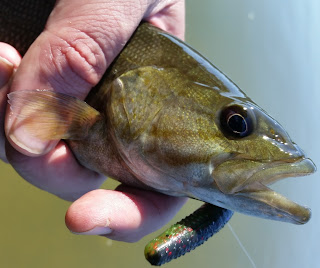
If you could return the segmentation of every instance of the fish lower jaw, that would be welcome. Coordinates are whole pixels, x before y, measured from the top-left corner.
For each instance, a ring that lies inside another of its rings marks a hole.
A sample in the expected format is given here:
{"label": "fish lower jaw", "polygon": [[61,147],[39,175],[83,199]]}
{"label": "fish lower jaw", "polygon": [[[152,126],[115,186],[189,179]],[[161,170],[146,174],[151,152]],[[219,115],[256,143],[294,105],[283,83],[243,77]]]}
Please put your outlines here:
{"label": "fish lower jaw", "polygon": [[273,220],[297,224],[304,224],[308,222],[311,217],[311,212],[309,208],[300,205],[290,200],[260,183],[251,186],[240,192],[229,194],[222,193],[218,188],[204,188],[190,187],[188,190],[190,197],[221,207],[240,213],[265,219]]}
{"label": "fish lower jaw", "polygon": [[[311,216],[311,210],[307,207],[298,204],[288,199],[282,195],[276,192],[265,186],[259,190],[255,191],[250,191],[240,192],[235,195],[235,199],[239,204],[240,210],[238,211],[247,214],[263,218],[268,219],[292,223],[295,224],[305,224],[310,220]],[[250,209],[246,206],[250,203]]]}

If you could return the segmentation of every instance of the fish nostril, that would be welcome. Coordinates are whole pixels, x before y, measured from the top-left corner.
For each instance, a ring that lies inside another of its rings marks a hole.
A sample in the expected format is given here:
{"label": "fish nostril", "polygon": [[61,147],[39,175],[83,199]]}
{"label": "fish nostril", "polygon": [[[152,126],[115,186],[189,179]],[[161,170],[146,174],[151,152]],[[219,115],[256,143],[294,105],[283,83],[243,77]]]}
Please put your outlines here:
{"label": "fish nostril", "polygon": [[275,129],[271,129],[270,131],[269,129],[269,135],[266,135],[275,142],[279,144],[286,145],[290,144],[288,143],[293,143],[289,140],[291,139],[286,135],[287,136],[283,135],[282,135],[274,130]]}
{"label": "fish nostril", "polygon": [[282,136],[278,134],[275,134],[274,137],[275,140],[279,143],[286,145],[288,144],[286,139]]}

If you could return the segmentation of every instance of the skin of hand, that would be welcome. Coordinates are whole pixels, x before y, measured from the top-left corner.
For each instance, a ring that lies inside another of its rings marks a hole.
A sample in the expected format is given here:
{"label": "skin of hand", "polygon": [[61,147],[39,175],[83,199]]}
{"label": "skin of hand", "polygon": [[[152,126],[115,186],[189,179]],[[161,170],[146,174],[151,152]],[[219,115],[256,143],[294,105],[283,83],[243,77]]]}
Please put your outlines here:
{"label": "skin of hand", "polygon": [[4,162],[9,162],[22,177],[34,185],[66,200],[74,201],[66,213],[66,225],[72,232],[80,234],[103,235],[115,240],[133,242],[158,229],[169,221],[183,205],[187,199],[167,196],[159,193],[136,189],[121,185],[114,191],[110,190],[98,189],[106,178],[79,165],[67,145],[62,141],[40,141],[29,135],[17,118],[11,113],[7,103],[7,93],[19,90],[32,89],[47,89],[61,92],[84,99],[92,87],[96,85],[109,65],[125,45],[141,20],[145,20],[183,39],[184,35],[184,1],[176,0],[107,0],[103,1],[91,0],[58,0],[55,7],[48,20],[45,29],[35,41],[22,59],[14,48],[4,43],[0,43],[0,156]]}

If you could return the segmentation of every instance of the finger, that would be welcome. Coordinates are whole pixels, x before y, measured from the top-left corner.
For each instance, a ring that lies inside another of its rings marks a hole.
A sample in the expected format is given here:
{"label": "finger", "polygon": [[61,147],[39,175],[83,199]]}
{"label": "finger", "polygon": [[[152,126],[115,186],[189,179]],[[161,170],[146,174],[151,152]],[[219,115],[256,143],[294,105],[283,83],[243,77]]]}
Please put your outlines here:
{"label": "finger", "polygon": [[[45,29],[32,45],[25,55],[11,87],[12,91],[24,89],[46,89],[58,91],[84,99],[92,87],[97,84],[108,66],[118,54],[126,43],[142,19],[146,17],[165,28],[174,29],[174,22],[180,20],[181,15],[175,17],[173,12],[177,10],[175,2],[179,3],[182,1],[129,1],[104,1],[88,0],[79,4],[79,0],[59,0],[50,16]],[[6,132],[9,142],[19,151],[30,156],[45,154],[57,144],[57,142],[42,141],[29,134],[21,123],[21,119],[17,118],[7,109],[8,115],[6,119]],[[169,18],[167,22],[160,23],[161,17],[170,14],[174,19]],[[158,15],[163,11],[163,15]]]}
{"label": "finger", "polygon": [[62,141],[60,141],[54,150],[45,155],[34,158],[31,158],[15,150],[10,144],[6,143],[6,151],[8,160],[10,163],[21,176],[29,182],[43,190],[50,192],[68,201],[73,201],[89,191],[99,188],[106,178],[99,174],[85,168],[78,163],[73,156],[68,146]]}
{"label": "finger", "polygon": [[177,212],[181,208],[187,199],[168,196],[158,193],[132,188],[121,185],[116,191],[106,190],[96,190],[88,193],[72,204],[66,214],[66,225],[74,233],[90,235],[103,235],[111,239],[128,242],[136,242],[146,235],[157,230],[168,222]]}
{"label": "finger", "polygon": [[15,70],[16,70],[20,63],[21,58],[17,51],[11,46],[5,43],[0,42],[0,159],[6,162],[5,149],[4,121],[4,117],[7,101],[7,94],[9,87],[9,82]]}
{"label": "finger", "polygon": [[[83,99],[91,88],[97,83],[106,68],[123,47],[141,20],[145,16],[150,18],[166,6],[164,5],[156,10],[158,3],[166,2],[172,4],[173,1],[129,1],[103,1],[96,2],[92,0],[79,4],[78,0],[59,0],[47,23],[45,30],[35,41],[25,55],[12,83],[11,90],[15,91],[25,89],[49,89],[69,94]],[[73,158],[72,154],[68,149],[62,157],[56,150],[57,141],[46,142],[40,141],[28,134],[27,130],[20,126],[19,119],[14,116],[7,107],[5,129],[8,140],[14,149],[8,146],[8,159],[21,176],[25,178],[33,184],[66,199],[71,199],[101,184],[101,180],[95,181],[95,173],[87,174]],[[64,159],[64,161],[50,161],[50,155],[60,155],[59,159]],[[25,157],[17,152],[30,156],[42,156],[33,159]],[[89,178],[90,182],[85,188],[85,177]],[[61,181],[68,181],[67,186],[62,185]],[[84,187],[77,189],[78,183]],[[64,162],[69,163],[67,167]]]}
{"label": "finger", "polygon": [[14,67],[14,69],[18,69],[16,68],[20,65],[21,59],[21,57],[19,53],[15,48],[8,44],[1,42],[0,43],[0,56],[10,62]]}
{"label": "finger", "polygon": [[182,40],[184,40],[185,32],[185,1],[160,1],[158,5],[155,6],[150,13],[145,19],[154,25],[176,36]]}

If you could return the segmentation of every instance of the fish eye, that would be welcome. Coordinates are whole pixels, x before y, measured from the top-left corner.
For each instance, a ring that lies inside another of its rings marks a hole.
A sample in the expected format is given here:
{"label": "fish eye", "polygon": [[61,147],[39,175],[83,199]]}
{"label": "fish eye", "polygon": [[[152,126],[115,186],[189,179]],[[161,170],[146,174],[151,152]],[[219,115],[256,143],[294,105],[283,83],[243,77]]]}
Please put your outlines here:
{"label": "fish eye", "polygon": [[231,106],[225,107],[222,111],[220,115],[220,122],[221,128],[224,134],[229,138],[241,138],[249,136],[253,130],[253,114],[245,107],[237,105],[233,105]]}

